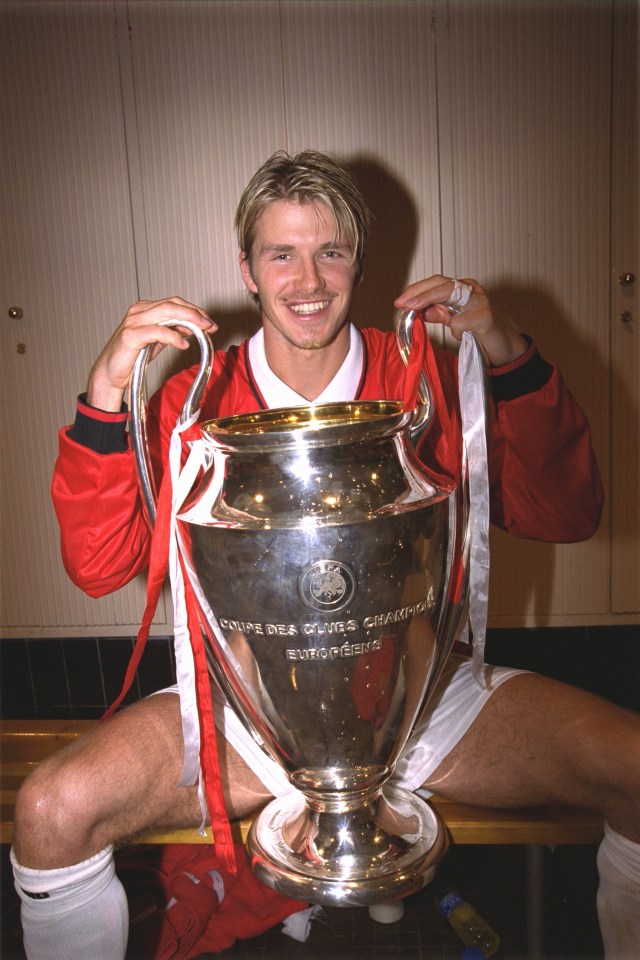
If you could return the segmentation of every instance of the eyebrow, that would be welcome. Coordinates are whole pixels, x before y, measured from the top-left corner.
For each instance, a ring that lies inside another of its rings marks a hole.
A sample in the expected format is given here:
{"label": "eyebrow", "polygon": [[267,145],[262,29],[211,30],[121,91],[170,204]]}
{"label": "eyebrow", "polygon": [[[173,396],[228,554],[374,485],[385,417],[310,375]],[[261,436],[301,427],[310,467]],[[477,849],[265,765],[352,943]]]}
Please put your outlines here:
{"label": "eyebrow", "polygon": [[280,244],[267,244],[261,248],[261,252],[286,252],[290,251],[294,249],[294,245]]}
{"label": "eyebrow", "polygon": [[[296,249],[295,245],[289,244],[267,244],[261,248],[261,253],[270,252],[276,252],[280,253],[292,251]],[[332,249],[347,250],[351,250],[351,246],[347,242],[333,241],[328,241],[319,247],[320,250],[328,250]]]}

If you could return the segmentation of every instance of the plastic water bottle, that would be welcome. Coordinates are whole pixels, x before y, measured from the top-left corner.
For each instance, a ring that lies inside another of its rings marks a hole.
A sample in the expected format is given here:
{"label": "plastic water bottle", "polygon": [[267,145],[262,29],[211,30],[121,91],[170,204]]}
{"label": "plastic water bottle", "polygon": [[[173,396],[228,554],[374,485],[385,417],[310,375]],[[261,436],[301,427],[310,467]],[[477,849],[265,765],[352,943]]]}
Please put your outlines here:
{"label": "plastic water bottle", "polygon": [[471,946],[467,946],[462,949],[461,960],[484,960],[485,956],[484,951],[479,947]]}
{"label": "plastic water bottle", "polygon": [[438,909],[447,920],[465,945],[478,948],[482,951],[482,955],[486,958],[493,956],[499,948],[500,940],[498,936],[485,920],[479,915],[473,906],[463,899],[457,890],[436,898]]}

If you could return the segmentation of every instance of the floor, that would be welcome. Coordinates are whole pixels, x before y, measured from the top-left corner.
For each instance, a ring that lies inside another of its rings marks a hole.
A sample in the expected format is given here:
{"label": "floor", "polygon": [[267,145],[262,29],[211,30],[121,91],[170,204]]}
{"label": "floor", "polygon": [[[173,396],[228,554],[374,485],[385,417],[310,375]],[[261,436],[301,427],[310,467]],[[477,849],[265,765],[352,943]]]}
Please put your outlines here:
{"label": "floor", "polygon": [[[433,903],[435,886],[457,886],[500,935],[501,945],[495,959],[530,960],[527,947],[524,849],[520,847],[462,847],[451,848],[433,884],[407,899],[404,918],[395,925],[374,924],[366,909],[327,909],[322,918],[314,922],[308,940],[303,944],[283,934],[280,925],[251,940],[237,940],[234,946],[215,956],[223,960],[328,960],[460,960],[463,946],[455,933],[438,913]],[[602,960],[602,949],[595,910],[596,872],[594,846],[544,849],[544,907],[545,929],[544,945],[534,960]],[[2,937],[0,952],[1,960],[24,960],[19,927],[19,903],[12,886],[7,847],[2,847]],[[150,954],[131,949],[126,960],[151,960]],[[214,955],[202,954],[200,960]]]}

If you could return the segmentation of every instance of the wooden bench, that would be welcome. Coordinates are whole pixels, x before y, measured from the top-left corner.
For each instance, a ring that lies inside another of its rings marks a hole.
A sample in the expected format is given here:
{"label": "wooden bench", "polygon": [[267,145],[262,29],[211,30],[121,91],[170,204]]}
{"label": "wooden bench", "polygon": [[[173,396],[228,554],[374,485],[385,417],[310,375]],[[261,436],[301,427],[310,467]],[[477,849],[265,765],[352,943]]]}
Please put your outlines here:
{"label": "wooden bench", "polygon": [[[542,898],[543,892],[542,847],[566,844],[594,844],[599,842],[603,834],[603,821],[587,811],[567,808],[495,809],[462,804],[434,796],[430,802],[444,824],[453,844],[503,844],[526,845],[529,958],[533,960],[542,957]],[[2,764],[0,842],[4,844],[12,843],[13,816],[17,791],[24,778],[41,761],[91,728],[95,721],[73,720],[9,720],[1,722],[0,755]],[[154,831],[138,836],[137,843],[210,843],[210,836],[203,837],[194,829],[182,830]],[[251,822],[249,818],[232,824],[235,839],[245,841]]]}

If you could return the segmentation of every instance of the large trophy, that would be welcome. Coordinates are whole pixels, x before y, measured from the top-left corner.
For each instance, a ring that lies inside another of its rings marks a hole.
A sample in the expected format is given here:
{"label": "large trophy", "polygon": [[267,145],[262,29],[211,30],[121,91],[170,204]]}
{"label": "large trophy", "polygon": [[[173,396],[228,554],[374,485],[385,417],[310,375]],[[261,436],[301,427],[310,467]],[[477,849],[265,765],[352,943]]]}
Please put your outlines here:
{"label": "large trophy", "polygon": [[[205,639],[210,670],[255,741],[284,768],[294,789],[268,804],[252,825],[247,844],[252,867],[264,882],[287,895],[332,906],[367,905],[403,896],[419,889],[446,848],[445,834],[432,809],[416,795],[390,783],[397,759],[422,711],[429,709],[429,696],[450,651],[465,601],[463,552],[467,532],[460,527],[461,497],[454,487],[429,475],[414,454],[415,435],[428,420],[428,385],[422,379],[420,415],[394,401],[348,402],[266,410],[200,424],[204,471],[178,515],[196,587],[212,620]],[[144,429],[141,383],[147,358],[140,355],[132,384],[132,437],[145,499],[154,510]],[[181,417],[186,421],[197,408],[210,370],[211,350],[207,336],[193,326],[201,347],[201,367]]]}

